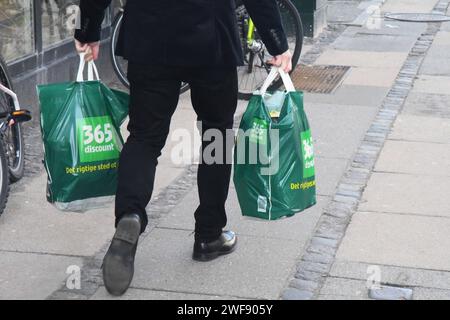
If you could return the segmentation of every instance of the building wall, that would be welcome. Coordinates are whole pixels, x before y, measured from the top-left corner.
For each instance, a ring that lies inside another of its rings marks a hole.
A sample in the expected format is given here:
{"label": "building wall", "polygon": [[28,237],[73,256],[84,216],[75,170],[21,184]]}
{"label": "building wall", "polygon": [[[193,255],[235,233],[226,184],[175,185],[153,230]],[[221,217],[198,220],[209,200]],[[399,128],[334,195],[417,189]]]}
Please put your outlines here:
{"label": "building wall", "polygon": [[[32,111],[38,111],[35,86],[39,84],[74,80],[78,64],[78,57],[73,46],[73,35],[78,9],[79,0],[0,0],[0,52],[7,64],[22,105],[28,106]],[[108,48],[108,40],[102,43],[101,57],[97,63],[102,79],[107,81],[113,77]],[[110,33],[110,25],[113,9],[109,10],[103,25],[103,39],[108,39]],[[114,2],[114,7],[118,7],[118,3]]]}

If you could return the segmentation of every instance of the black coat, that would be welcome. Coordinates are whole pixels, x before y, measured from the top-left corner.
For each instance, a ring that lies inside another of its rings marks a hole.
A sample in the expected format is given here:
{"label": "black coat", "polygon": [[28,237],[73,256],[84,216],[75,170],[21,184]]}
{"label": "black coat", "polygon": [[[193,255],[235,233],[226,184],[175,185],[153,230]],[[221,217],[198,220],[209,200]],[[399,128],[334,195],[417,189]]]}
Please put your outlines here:
{"label": "black coat", "polygon": [[[185,66],[232,65],[240,65],[243,61],[242,52],[235,15],[235,0],[127,0],[124,19],[116,51],[131,62],[152,64]],[[279,55],[288,49],[287,41],[282,25],[279,11],[275,0],[243,0],[268,50],[271,55]],[[83,42],[93,42],[98,41],[100,37],[101,23],[104,17],[105,11],[112,0],[81,0],[80,4],[81,12],[81,26],[75,33],[75,38]]]}

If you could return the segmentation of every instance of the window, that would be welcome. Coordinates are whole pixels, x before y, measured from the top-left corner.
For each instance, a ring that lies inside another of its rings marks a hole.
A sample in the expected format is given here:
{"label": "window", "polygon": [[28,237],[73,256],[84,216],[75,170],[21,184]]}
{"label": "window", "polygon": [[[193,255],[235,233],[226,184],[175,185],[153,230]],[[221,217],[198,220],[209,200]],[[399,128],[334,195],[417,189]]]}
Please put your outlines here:
{"label": "window", "polygon": [[46,48],[57,44],[65,40],[72,38],[76,24],[76,20],[79,10],[78,6],[79,2],[78,0],[42,0],[42,35],[43,47]]}
{"label": "window", "polygon": [[34,53],[35,49],[34,42],[34,32],[33,9],[32,1],[28,0],[0,0],[0,53],[6,61],[11,61],[16,60],[30,54]]}
{"label": "window", "polygon": [[[56,45],[66,40],[73,38],[74,30],[75,30],[77,17],[79,13],[79,0],[42,0],[42,35],[43,47],[46,48]],[[104,26],[108,26],[110,21],[109,16],[109,12],[108,10],[103,25]]]}
{"label": "window", "polygon": [[[72,41],[79,11],[79,0],[0,0],[0,55],[6,60],[12,75],[19,75],[53,63],[75,54]],[[121,0],[114,0],[113,5],[106,12],[102,33],[102,39],[107,40],[110,35],[111,12],[119,5],[115,3]]]}

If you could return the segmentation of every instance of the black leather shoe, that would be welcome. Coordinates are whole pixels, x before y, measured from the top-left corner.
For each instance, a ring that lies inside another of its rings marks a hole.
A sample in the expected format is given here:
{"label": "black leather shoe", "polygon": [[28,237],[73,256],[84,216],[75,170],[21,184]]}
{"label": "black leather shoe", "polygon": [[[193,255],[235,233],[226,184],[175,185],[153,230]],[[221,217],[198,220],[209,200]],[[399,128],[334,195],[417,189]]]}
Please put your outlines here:
{"label": "black leather shoe", "polygon": [[103,278],[106,289],[111,294],[117,296],[123,295],[129,287],[133,278],[134,272],[134,263],[137,245],[141,230],[141,221],[139,215],[135,214],[127,214],[119,222],[110,246],[105,256],[103,263]]}
{"label": "black leather shoe", "polygon": [[205,242],[197,241],[194,243],[193,258],[194,260],[203,262],[210,261],[222,255],[228,254],[234,251],[236,247],[237,242],[237,238],[234,232],[230,231],[224,231],[218,239],[210,242]]}

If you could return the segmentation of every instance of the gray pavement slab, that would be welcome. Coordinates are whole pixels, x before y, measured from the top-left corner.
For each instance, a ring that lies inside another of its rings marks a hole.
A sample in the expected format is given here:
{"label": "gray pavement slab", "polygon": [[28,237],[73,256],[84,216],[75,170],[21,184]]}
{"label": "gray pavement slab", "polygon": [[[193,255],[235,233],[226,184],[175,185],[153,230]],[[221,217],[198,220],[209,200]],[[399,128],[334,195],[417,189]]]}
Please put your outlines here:
{"label": "gray pavement slab", "polygon": [[38,254],[10,252],[0,251],[0,299],[5,300],[27,300],[44,299],[50,295],[62,285],[68,276],[66,273],[67,268],[71,266],[82,266],[82,259],[72,257]]}
{"label": "gray pavement slab", "polygon": [[329,1],[328,4],[327,13],[328,19],[328,23],[349,23],[356,19],[364,10],[359,8],[356,1]]}
{"label": "gray pavement slab", "polygon": [[450,143],[450,119],[434,117],[428,117],[405,114],[398,115],[398,117],[394,125],[393,131],[389,136],[390,139],[412,141],[430,142],[443,143]]}
{"label": "gray pavement slab", "polygon": [[305,106],[305,110],[308,117],[314,142],[315,153],[317,157],[350,159],[359,145],[376,113],[375,108],[361,106],[348,104],[346,105],[340,105],[331,101],[329,104],[311,102],[307,95]]}
{"label": "gray pavement slab", "polygon": [[420,71],[422,75],[450,76],[450,65],[448,62],[450,58],[450,32],[441,32],[443,31],[437,33],[432,45],[428,52],[422,65]]}
{"label": "gray pavement slab", "polygon": [[[331,296],[335,296],[339,300],[338,296],[346,299],[359,300],[365,300],[369,299],[368,294],[368,290],[366,286],[366,281],[357,280],[351,279],[340,278],[328,277],[320,291],[320,295]],[[325,299],[327,297],[322,297]]]}
{"label": "gray pavement slab", "polygon": [[371,264],[337,259],[334,263],[330,272],[330,276],[335,277],[355,279],[366,281],[368,280],[369,276],[374,275],[374,271],[379,271],[380,281],[382,283],[404,287],[426,287],[444,290],[450,290],[450,273],[445,271],[440,271],[412,268],[398,267],[394,266],[377,264]]}
{"label": "gray pavement slab", "polygon": [[[311,233],[324,209],[330,200],[328,197],[318,197],[318,204],[315,206],[297,214],[293,217],[273,221],[269,221],[247,217],[243,217],[240,211],[236,193],[234,188],[230,188],[229,197],[226,207],[228,218],[227,228],[241,235],[290,240],[296,240],[301,248],[311,235]],[[197,187],[185,196],[184,200],[165,217],[161,221],[157,226],[161,228],[165,228],[187,230],[194,230],[195,223],[193,214],[198,205]]]}
{"label": "gray pavement slab", "polygon": [[365,51],[376,52],[409,52],[417,40],[417,37],[410,37],[379,33],[371,34],[367,32],[363,32],[359,33],[356,33],[351,36],[341,36],[332,44],[331,48],[339,50]]}
{"label": "gray pavement slab", "polygon": [[415,288],[414,291],[414,300],[450,300],[450,291],[448,290],[442,290],[431,288]]}
{"label": "gray pavement slab", "polygon": [[317,194],[321,196],[331,196],[335,194],[336,188],[338,183],[347,167],[349,161],[345,159],[316,157],[315,160],[316,178],[317,190]]}
{"label": "gray pavement slab", "polygon": [[342,84],[344,85],[363,86],[386,87],[391,87],[397,77],[399,72],[398,68],[380,68],[358,67],[352,67],[344,80]]}
{"label": "gray pavement slab", "polygon": [[104,286],[101,286],[93,296],[90,300],[219,300],[223,299],[230,300],[234,300],[238,298],[216,295],[195,294],[182,292],[161,291],[154,290],[131,288],[122,296],[118,297],[112,296],[107,292]]}
{"label": "gray pavement slab", "polygon": [[110,239],[114,232],[114,217],[112,203],[108,208],[93,210],[86,213],[65,213],[60,211],[46,201],[46,174],[42,173],[41,175],[27,181],[26,185],[21,187],[10,195],[7,208],[0,220],[0,250],[5,250],[26,252],[49,253],[79,256],[93,256]]}
{"label": "gray pavement slab", "polygon": [[[446,22],[442,24],[441,30],[445,31],[450,32],[450,22]],[[450,15],[450,13],[447,13],[447,15]]]}
{"label": "gray pavement slab", "polygon": [[448,43],[447,36],[442,36],[440,40],[436,37],[433,43],[433,44],[429,50],[426,57],[424,61],[424,63],[425,63],[433,62],[428,60],[442,59],[446,59],[450,58],[450,43]]}
{"label": "gray pavement slab", "polygon": [[363,262],[371,264],[379,264],[437,270],[450,270],[450,253],[448,249],[450,239],[447,235],[450,227],[450,219],[409,215],[368,212],[358,212],[353,217],[346,234],[337,254],[338,259]]}
{"label": "gray pavement slab", "polygon": [[356,26],[350,26],[343,32],[342,36],[353,36],[358,33],[360,34],[377,35],[387,35],[408,37],[412,38],[416,38],[426,30],[427,25],[423,23],[415,23],[398,21],[394,20],[385,19],[380,21],[381,23],[375,28],[369,29]]}
{"label": "gray pavement slab", "polygon": [[388,140],[385,144],[375,167],[375,171],[387,172],[404,173],[420,175],[429,175],[438,176],[442,178],[446,177],[450,180],[450,139],[447,144],[424,142],[396,141]]}
{"label": "gray pavement slab", "polygon": [[405,103],[403,110],[403,114],[411,114],[415,115],[435,117],[440,118],[450,118],[450,107],[449,109],[450,94],[437,94],[415,93],[411,92],[409,95]]}
{"label": "gray pavement slab", "polygon": [[359,207],[360,211],[388,212],[432,216],[441,216],[450,217],[450,197],[442,197],[442,190],[450,190],[450,178],[445,178],[433,176],[418,176],[406,174],[378,173],[373,173],[363,195],[363,200]]}
{"label": "gray pavement slab", "polygon": [[284,287],[301,250],[297,241],[268,238],[240,236],[238,240],[238,247],[234,253],[220,258],[208,263],[194,262],[191,257],[192,253],[193,237],[192,233],[188,231],[161,229],[156,228],[142,241],[137,253],[134,279],[131,287],[211,295],[230,296],[241,298],[257,298],[278,299],[281,291]]}
{"label": "gray pavement slab", "polygon": [[328,49],[317,59],[316,64],[321,65],[343,65],[359,67],[384,68],[401,68],[408,55],[408,52],[381,52],[359,51],[329,49]]}
{"label": "gray pavement slab", "polygon": [[433,94],[446,95],[450,94],[450,76],[439,76],[421,75],[414,81],[414,86],[412,90],[413,93],[418,93]]}
{"label": "gray pavement slab", "polygon": [[426,75],[445,76],[449,76],[450,74],[450,65],[448,62],[448,58],[440,57],[433,57],[435,58],[431,58],[425,59],[420,69],[420,73]]}
{"label": "gray pavement slab", "polygon": [[450,45],[450,32],[446,31],[441,31],[437,33],[434,39],[432,48],[438,46],[443,46]]}
{"label": "gray pavement slab", "polygon": [[430,13],[438,2],[438,0],[394,0],[396,1],[388,0],[382,7],[382,12],[394,12],[399,13],[397,12],[408,13]]}
{"label": "gray pavement slab", "polygon": [[348,106],[367,106],[375,108],[379,107],[389,91],[389,88],[360,85],[342,85],[332,94],[327,94],[305,93],[305,106],[309,103],[313,103],[330,104]]}
{"label": "gray pavement slab", "polygon": [[358,297],[352,296],[348,296],[336,294],[318,294],[317,296],[317,300],[323,300],[342,301],[349,301],[364,300],[368,300],[368,298]]}

